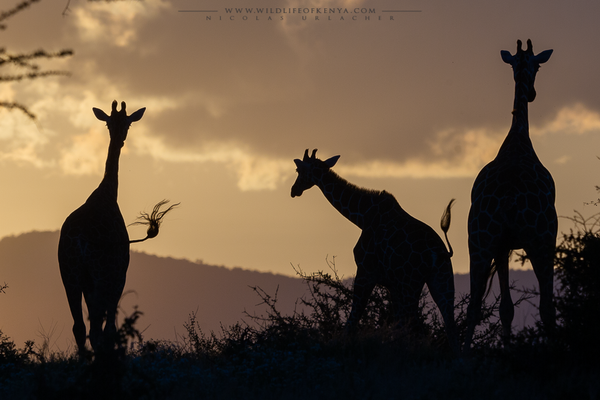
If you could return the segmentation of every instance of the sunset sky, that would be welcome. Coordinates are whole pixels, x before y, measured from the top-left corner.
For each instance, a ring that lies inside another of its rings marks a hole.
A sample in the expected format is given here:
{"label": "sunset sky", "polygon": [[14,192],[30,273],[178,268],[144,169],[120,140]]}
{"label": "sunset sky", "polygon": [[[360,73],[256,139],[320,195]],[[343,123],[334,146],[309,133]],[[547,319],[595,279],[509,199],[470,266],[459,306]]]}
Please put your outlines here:
{"label": "sunset sky", "polygon": [[[0,237],[38,230],[58,230],[69,213],[81,205],[101,181],[109,138],[105,124],[93,117],[92,106],[109,112],[112,100],[126,101],[129,113],[146,106],[144,118],[132,125],[121,157],[119,203],[127,224],[165,197],[182,205],[166,217],[160,237],[131,247],[147,253],[221,265],[294,275],[291,263],[309,272],[328,268],[325,259],[333,256],[340,273],[348,277],[356,271],[351,251],[361,231],[330,206],[316,187],[292,200],[289,192],[296,175],[293,159],[301,157],[305,149],[317,148],[320,158],[342,155],[334,169],[351,182],[371,189],[384,189],[394,194],[403,208],[441,233],[438,221],[447,202],[456,197],[449,237],[456,253],[453,259],[455,273],[468,273],[466,221],[472,184],[479,170],[494,157],[510,126],[514,89],[511,67],[501,61],[500,50],[516,51],[516,40],[532,39],[535,54],[550,48],[555,52],[536,77],[537,99],[529,105],[531,134],[536,152],[556,181],[558,215],[571,217],[576,210],[589,217],[600,209],[585,203],[599,198],[594,186],[600,183],[600,43],[600,2],[389,0],[183,0],[97,1],[71,0],[65,16],[66,1],[43,1],[7,20],[7,29],[0,32],[1,46],[13,53],[70,48],[76,53],[71,58],[41,62],[42,68],[69,71],[71,76],[0,84],[0,101],[19,101],[38,116],[34,122],[19,111],[0,110],[0,211]],[[143,228],[130,227],[131,238],[144,237]],[[562,218],[558,229],[568,231],[572,223]],[[246,12],[251,8],[272,8],[271,13]],[[13,7],[17,0],[2,2],[3,10]]]}

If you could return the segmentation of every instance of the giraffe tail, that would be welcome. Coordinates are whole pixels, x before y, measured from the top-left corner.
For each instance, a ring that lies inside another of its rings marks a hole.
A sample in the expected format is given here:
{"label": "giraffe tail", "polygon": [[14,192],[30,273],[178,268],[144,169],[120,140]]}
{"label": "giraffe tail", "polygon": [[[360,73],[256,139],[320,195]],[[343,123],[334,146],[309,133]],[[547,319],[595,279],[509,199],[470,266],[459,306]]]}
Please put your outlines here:
{"label": "giraffe tail", "polygon": [[444,233],[445,239],[449,249],[448,253],[451,258],[454,253],[451,245],[448,238],[447,233],[449,229],[451,221],[451,209],[455,199],[451,199],[444,212],[442,216],[440,224],[441,228]]}
{"label": "giraffe tail", "polygon": [[493,260],[492,260],[490,272],[489,272],[487,280],[487,287],[486,291],[484,295],[484,299],[487,298],[490,293],[492,288],[493,278],[494,276],[497,272],[497,264],[495,259]]}
{"label": "giraffe tail", "polygon": [[145,240],[153,238],[157,236],[159,232],[159,228],[165,215],[170,211],[180,205],[180,203],[173,204],[163,211],[160,210],[163,205],[167,204],[170,200],[162,200],[155,205],[152,212],[148,214],[142,211],[136,221],[130,225],[148,225],[147,236],[142,239],[130,240],[129,243],[136,243],[145,241]]}
{"label": "giraffe tail", "polygon": [[[495,259],[493,259],[491,264],[491,268],[488,275],[487,282],[487,288],[485,293],[484,298],[488,298],[487,297],[491,291],[492,287],[493,279],[494,275],[498,272],[498,265]],[[510,258],[512,253],[511,249],[508,254],[509,259]]]}

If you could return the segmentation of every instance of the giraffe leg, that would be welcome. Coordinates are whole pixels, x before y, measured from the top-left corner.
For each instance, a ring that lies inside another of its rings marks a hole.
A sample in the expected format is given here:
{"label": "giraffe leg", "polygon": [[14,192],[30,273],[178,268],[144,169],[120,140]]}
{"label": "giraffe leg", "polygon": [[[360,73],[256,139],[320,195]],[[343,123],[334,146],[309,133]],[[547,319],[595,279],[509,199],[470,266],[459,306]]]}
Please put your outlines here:
{"label": "giraffe leg", "polygon": [[473,251],[473,246],[470,244],[470,253],[471,257],[470,264],[470,299],[467,311],[467,327],[463,349],[465,353],[469,352],[474,334],[476,325],[479,324],[481,317],[481,309],[486,287],[491,269],[492,255],[488,252],[483,250]]}
{"label": "giraffe leg", "polygon": [[355,260],[357,267],[357,273],[354,281],[353,290],[352,308],[345,329],[347,333],[351,333],[357,328],[361,317],[368,303],[369,298],[375,286],[374,282],[368,271],[372,271],[377,262],[377,258],[371,250],[373,241],[370,235],[363,231],[358,241],[353,250]]}
{"label": "giraffe leg", "polygon": [[83,318],[82,301],[82,291],[78,288],[71,288],[66,290],[67,297],[72,317],[74,321],[73,332],[78,349],[78,354],[83,355],[85,351],[86,333],[86,326]]}
{"label": "giraffe leg", "polygon": [[501,297],[499,311],[503,329],[503,340],[505,345],[509,344],[511,332],[511,327],[514,316],[514,304],[511,297],[509,285],[509,256],[510,252],[506,252],[506,253],[495,258],[500,287]]}
{"label": "giraffe leg", "polygon": [[427,283],[431,296],[438,307],[442,316],[448,341],[455,354],[459,354],[458,333],[457,335],[454,313],[454,298],[455,294],[454,279],[452,268],[450,262],[445,262],[445,265],[439,268],[437,273],[433,277],[431,281]]}
{"label": "giraffe leg", "polygon": [[97,299],[92,296],[86,296],[86,302],[88,309],[90,324],[90,330],[89,337],[92,348],[96,353],[100,347],[101,343],[102,332],[102,328],[104,317],[104,313]]}
{"label": "giraffe leg", "polygon": [[120,295],[116,295],[111,301],[108,305],[108,308],[106,314],[106,320],[103,333],[103,342],[107,349],[113,349],[116,343],[117,330],[116,325],[116,314],[120,297]]}
{"label": "giraffe leg", "polygon": [[346,332],[350,333],[356,330],[361,317],[368,303],[369,298],[375,286],[375,283],[361,272],[363,268],[359,267],[354,281],[353,294],[352,307],[346,326]]}
{"label": "giraffe leg", "polygon": [[[540,317],[546,329],[550,332],[554,330],[556,322],[556,313],[553,300],[554,280],[554,269],[553,265],[554,255],[554,247],[546,246],[545,250],[536,252],[532,250],[525,249],[530,259],[539,284],[540,296],[540,302],[539,309]],[[549,248],[552,250],[547,250]]]}
{"label": "giraffe leg", "polygon": [[395,319],[398,328],[408,334],[418,336],[422,336],[424,329],[419,311],[419,303],[422,291],[425,284],[425,280],[418,267],[415,267],[405,260],[392,258],[390,264],[395,271],[395,279],[387,283],[386,287],[389,291]]}
{"label": "giraffe leg", "polygon": [[420,295],[422,291],[422,284],[420,289],[416,290],[417,288],[410,285],[402,287],[400,294],[397,289],[392,294],[392,300],[394,304],[394,307],[397,311],[397,316],[398,324],[401,328],[408,329],[409,332],[415,334],[419,334],[422,328],[419,323],[419,305]]}

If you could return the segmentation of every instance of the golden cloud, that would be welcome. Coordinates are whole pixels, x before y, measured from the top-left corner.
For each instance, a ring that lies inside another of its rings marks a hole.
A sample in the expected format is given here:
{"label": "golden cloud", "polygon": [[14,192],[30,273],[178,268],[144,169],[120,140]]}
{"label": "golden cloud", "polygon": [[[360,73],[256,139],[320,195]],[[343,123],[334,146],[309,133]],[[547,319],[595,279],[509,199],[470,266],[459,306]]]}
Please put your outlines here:
{"label": "golden cloud", "polygon": [[594,133],[600,133],[600,114],[591,110],[581,103],[578,103],[571,106],[564,107],[560,109],[553,120],[539,128],[531,127],[531,134],[538,136],[549,134],[573,134],[580,135]]}
{"label": "golden cloud", "polygon": [[97,42],[112,38],[113,44],[119,47],[125,47],[132,43],[137,37],[137,33],[138,25],[136,20],[142,18],[150,18],[154,17],[164,10],[171,6],[162,0],[146,0],[144,1],[89,1],[84,4],[73,7],[73,16],[81,39],[90,42]]}

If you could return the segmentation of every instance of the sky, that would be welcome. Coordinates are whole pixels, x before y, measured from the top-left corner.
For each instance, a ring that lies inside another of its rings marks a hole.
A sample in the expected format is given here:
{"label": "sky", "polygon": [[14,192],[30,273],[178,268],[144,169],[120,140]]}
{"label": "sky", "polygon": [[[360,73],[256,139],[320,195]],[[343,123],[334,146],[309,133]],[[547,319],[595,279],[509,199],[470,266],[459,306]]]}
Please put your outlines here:
{"label": "sky", "polygon": [[[40,62],[42,69],[68,71],[71,75],[0,84],[0,101],[16,101],[28,106],[37,117],[35,122],[19,111],[0,109],[0,211],[0,237],[38,230],[59,230],[65,218],[84,202],[102,178],[109,138],[105,124],[93,117],[92,106],[109,112],[112,100],[126,101],[129,113],[146,106],[144,117],[132,125],[120,160],[119,204],[127,224],[165,198],[182,205],[166,217],[159,237],[133,247],[139,251],[212,264],[294,275],[294,265],[308,272],[328,269],[328,258],[346,278],[356,273],[352,250],[361,232],[329,205],[317,187],[292,200],[289,192],[296,176],[293,158],[301,158],[305,149],[317,149],[320,158],[342,155],[334,170],[355,185],[392,192],[404,209],[442,234],[438,222],[449,199],[456,198],[449,237],[455,251],[454,272],[468,273],[466,222],[472,184],[479,170],[494,158],[510,126],[514,91],[512,69],[500,59],[500,50],[516,51],[516,40],[533,40],[534,53],[553,48],[552,58],[537,72],[537,98],[529,107],[531,137],[538,156],[556,179],[558,215],[568,217],[576,211],[588,217],[600,210],[589,203],[599,198],[594,185],[600,184],[600,99],[599,93],[600,2],[389,0],[179,0],[99,1],[43,1],[10,18],[0,36],[1,46],[12,53],[72,48],[74,56]],[[566,233],[573,226],[568,218],[560,218],[559,230]],[[144,237],[143,227],[129,227],[131,238]],[[14,0],[1,3],[4,11],[18,3]]]}

